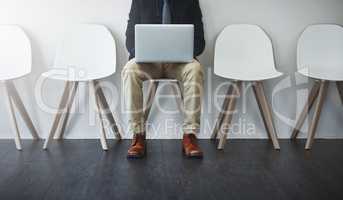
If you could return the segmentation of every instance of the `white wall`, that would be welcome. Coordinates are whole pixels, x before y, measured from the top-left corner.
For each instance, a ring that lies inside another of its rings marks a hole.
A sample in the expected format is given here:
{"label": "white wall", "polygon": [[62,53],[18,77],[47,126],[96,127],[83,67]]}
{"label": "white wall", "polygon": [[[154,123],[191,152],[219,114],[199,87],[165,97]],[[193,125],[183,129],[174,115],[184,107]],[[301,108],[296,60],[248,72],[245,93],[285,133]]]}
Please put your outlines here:
{"label": "white wall", "polygon": [[[201,0],[201,5],[203,10],[207,45],[206,50],[200,59],[203,64],[209,71],[207,80],[212,86],[207,86],[205,94],[209,94],[215,87],[226,80],[217,77],[212,74],[214,40],[219,32],[227,25],[235,23],[249,23],[261,25],[271,37],[274,43],[276,59],[278,69],[288,75],[281,79],[266,82],[266,87],[270,100],[273,93],[276,126],[280,136],[284,138],[289,137],[296,113],[300,111],[305,99],[307,80],[300,77],[295,77],[293,73],[296,69],[296,41],[302,31],[307,25],[317,23],[332,23],[343,24],[343,0],[289,0],[285,1],[277,0],[214,0]],[[31,39],[33,47],[34,61],[32,75],[16,81],[18,89],[42,136],[47,135],[53,119],[53,114],[42,111],[38,106],[33,95],[33,88],[40,74],[48,68],[52,63],[55,48],[58,41],[58,37],[68,24],[83,22],[104,24],[110,28],[118,43],[119,70],[126,63],[127,55],[124,46],[124,35],[128,13],[131,1],[124,0],[0,0],[0,24],[18,24],[23,27]],[[318,131],[318,135],[325,138],[342,137],[343,108],[336,90],[331,89],[322,116]],[[246,125],[256,124],[256,132],[250,136],[242,125],[233,137],[265,138],[266,135],[258,113],[258,109],[250,92],[246,100],[247,109],[245,114],[235,116],[234,122],[242,121]],[[99,132],[99,128],[88,124],[88,114],[74,114],[66,136],[70,138],[95,138]],[[149,131],[149,136],[156,138],[173,138],[180,137],[180,133],[170,130],[164,132],[166,119],[171,119],[178,123],[182,121],[180,115],[165,115],[153,109],[150,121],[157,126],[161,125],[159,131]],[[207,95],[204,102],[203,129],[201,137],[210,137],[209,126],[212,127],[218,112],[210,100],[214,95]],[[63,83],[51,80],[44,89],[44,99],[52,106],[57,105],[63,88]],[[0,138],[12,138],[5,106],[1,102],[0,107]],[[113,105],[120,123],[125,129],[126,117],[120,114],[120,106]],[[106,81],[114,82],[120,89],[120,72]],[[161,102],[163,106],[175,105],[173,99]],[[80,100],[77,106],[82,109],[86,109],[86,101]],[[29,136],[26,128],[21,126],[24,138]],[[296,82],[303,85],[298,90],[294,89]],[[80,92],[79,99],[85,98],[86,93]],[[166,93],[171,91],[164,89]]]}

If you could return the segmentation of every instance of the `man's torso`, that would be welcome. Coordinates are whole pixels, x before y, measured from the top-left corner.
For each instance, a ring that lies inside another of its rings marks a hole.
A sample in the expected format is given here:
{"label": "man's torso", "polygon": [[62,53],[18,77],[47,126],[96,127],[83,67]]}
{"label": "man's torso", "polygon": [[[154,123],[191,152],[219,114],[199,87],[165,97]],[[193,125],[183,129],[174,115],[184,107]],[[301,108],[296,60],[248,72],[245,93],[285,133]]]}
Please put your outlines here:
{"label": "man's torso", "polygon": [[[135,0],[133,1],[137,1],[139,12],[138,10],[140,22],[138,23],[145,24],[159,24],[161,23],[162,15],[162,5],[160,5],[164,2],[160,0]],[[192,14],[189,12],[192,12],[193,0],[169,0],[170,9],[172,21],[172,23],[177,24],[191,24],[193,23]]]}

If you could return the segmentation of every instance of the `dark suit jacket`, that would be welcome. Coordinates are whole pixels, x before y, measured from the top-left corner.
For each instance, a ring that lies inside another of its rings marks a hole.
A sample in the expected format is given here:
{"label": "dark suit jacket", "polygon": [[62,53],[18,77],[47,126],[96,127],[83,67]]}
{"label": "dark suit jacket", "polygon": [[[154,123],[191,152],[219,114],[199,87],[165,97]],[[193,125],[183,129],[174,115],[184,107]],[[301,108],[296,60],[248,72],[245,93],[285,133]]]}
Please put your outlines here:
{"label": "dark suit jacket", "polygon": [[[202,14],[201,9],[199,4],[199,0],[169,0],[169,2],[172,20],[172,24],[194,24],[195,31],[194,40],[194,55],[195,57],[201,54],[205,48],[204,31],[202,19]],[[126,46],[130,54],[130,59],[135,56],[135,24],[160,24],[162,19],[161,0],[132,0],[132,2],[126,33]]]}

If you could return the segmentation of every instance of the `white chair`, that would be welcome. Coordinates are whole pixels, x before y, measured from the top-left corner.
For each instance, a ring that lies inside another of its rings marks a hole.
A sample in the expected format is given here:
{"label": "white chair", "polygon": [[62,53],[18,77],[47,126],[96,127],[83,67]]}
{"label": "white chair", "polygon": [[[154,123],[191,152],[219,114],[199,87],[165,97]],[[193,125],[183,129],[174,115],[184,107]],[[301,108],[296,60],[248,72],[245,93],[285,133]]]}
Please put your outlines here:
{"label": "white chair", "polygon": [[310,150],[313,144],[316,130],[320,117],[320,115],[325,98],[327,94],[328,87],[330,82],[336,82],[337,87],[343,103],[343,84],[339,81],[343,81],[343,28],[337,25],[324,24],[320,25],[314,25],[307,27],[301,36],[298,42],[297,58],[298,72],[302,75],[316,80],[316,81],[309,95],[308,100],[297,122],[292,134],[292,139],[296,139],[301,128],[316,99],[318,99],[315,108],[313,119],[309,128],[305,149]]}
{"label": "white chair", "polygon": [[[116,46],[115,41],[110,32],[105,26],[90,24],[79,24],[72,27],[64,34],[62,41],[58,47],[54,63],[53,69],[43,74],[43,76],[54,79],[66,81],[66,85],[64,91],[59,107],[60,112],[56,114],[51,130],[44,144],[43,149],[47,149],[49,142],[55,134],[55,139],[61,139],[63,135],[65,127],[67,123],[69,114],[78,86],[79,82],[84,82],[89,83],[90,94],[94,99],[95,105],[101,125],[100,141],[103,149],[108,151],[108,146],[106,141],[105,122],[103,117],[107,117],[110,126],[118,139],[120,139],[121,135],[109,106],[99,82],[100,79],[110,76],[116,72]],[[62,75],[56,72],[56,70],[61,72],[64,71],[69,73]]]}
{"label": "white chair", "polygon": [[220,140],[218,145],[218,149],[223,149],[228,136],[228,127],[231,123],[232,118],[236,105],[236,97],[241,96],[242,86],[242,82],[252,82],[255,96],[269,137],[272,141],[273,145],[276,150],[280,149],[278,140],[272,117],[272,112],[265,95],[262,81],[278,77],[282,75],[282,73],[278,72],[275,67],[272,44],[271,40],[269,38],[261,28],[255,25],[238,24],[226,27],[219,36],[216,42],[215,50],[214,69],[214,73],[219,76],[233,80],[235,82],[229,88],[216,124],[212,134],[212,139],[216,139],[219,131],[220,133]]}
{"label": "white chair", "polygon": [[10,113],[9,118],[11,120],[11,124],[12,128],[15,133],[15,142],[17,150],[21,150],[22,148],[19,130],[15,112],[14,106],[16,106],[20,114],[30,131],[34,139],[40,139],[30,117],[12,81],[13,79],[17,79],[30,73],[31,69],[32,62],[31,47],[30,41],[24,32],[20,27],[13,25],[0,25],[0,78],[1,84],[4,94],[4,99],[7,103],[8,108]]}

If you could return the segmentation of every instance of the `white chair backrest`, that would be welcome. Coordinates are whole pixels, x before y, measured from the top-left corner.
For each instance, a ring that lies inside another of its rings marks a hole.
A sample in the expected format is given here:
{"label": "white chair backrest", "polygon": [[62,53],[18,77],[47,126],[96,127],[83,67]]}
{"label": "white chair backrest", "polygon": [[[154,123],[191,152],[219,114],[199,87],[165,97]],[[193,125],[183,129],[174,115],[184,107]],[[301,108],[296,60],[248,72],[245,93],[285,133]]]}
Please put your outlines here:
{"label": "white chair backrest", "polygon": [[103,78],[112,75],[116,70],[116,46],[115,41],[110,31],[105,26],[90,24],[78,24],[70,28],[65,34],[59,46],[58,46],[54,63],[54,68],[70,70],[75,74],[69,74],[65,78],[66,80],[77,81],[86,81]]}
{"label": "white chair backrest", "polygon": [[7,80],[21,77],[30,73],[31,72],[32,60],[31,44],[27,36],[21,28],[17,26],[13,25],[0,25],[0,80]]}
{"label": "white chair backrest", "polygon": [[[323,24],[321,25],[312,25],[306,28],[306,29],[301,36],[298,42],[297,57],[297,61],[298,69],[308,68],[310,72],[312,67],[316,70],[321,67],[328,69],[341,69],[340,73],[343,73],[343,29],[341,26],[328,24]],[[338,73],[337,71],[332,73]]]}
{"label": "white chair backrest", "polygon": [[247,79],[258,79],[262,77],[259,74],[266,72],[274,73],[276,71],[275,67],[272,44],[270,39],[260,27],[255,25],[241,24],[229,25],[222,31],[217,40],[215,48],[214,71],[218,76],[235,79],[235,78],[239,79],[243,77],[247,77]]}

